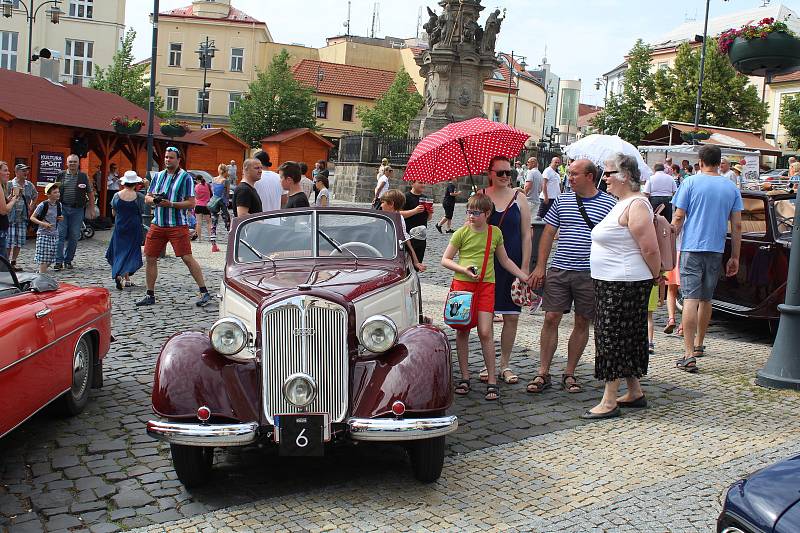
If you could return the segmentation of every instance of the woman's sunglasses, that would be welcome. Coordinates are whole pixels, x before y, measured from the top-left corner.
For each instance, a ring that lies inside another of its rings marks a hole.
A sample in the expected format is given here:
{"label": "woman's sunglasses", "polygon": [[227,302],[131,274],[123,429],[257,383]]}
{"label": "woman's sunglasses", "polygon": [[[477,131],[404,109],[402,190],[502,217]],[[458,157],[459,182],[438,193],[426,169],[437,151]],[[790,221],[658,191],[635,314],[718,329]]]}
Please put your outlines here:
{"label": "woman's sunglasses", "polygon": [[617,174],[620,172],[617,170],[608,170],[603,172],[603,176],[606,177],[611,176],[615,174]]}
{"label": "woman's sunglasses", "polygon": [[511,177],[512,175],[512,171],[510,170],[505,170],[507,171],[501,170],[499,171],[493,171],[498,177],[507,176],[507,177]]}

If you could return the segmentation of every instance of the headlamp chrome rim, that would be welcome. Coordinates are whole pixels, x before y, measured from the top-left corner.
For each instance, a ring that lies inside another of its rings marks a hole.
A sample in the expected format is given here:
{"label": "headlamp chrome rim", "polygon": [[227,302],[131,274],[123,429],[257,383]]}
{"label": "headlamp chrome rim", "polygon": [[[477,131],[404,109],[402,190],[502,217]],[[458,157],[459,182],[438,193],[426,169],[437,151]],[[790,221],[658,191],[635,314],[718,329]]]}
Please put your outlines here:
{"label": "headlamp chrome rim", "polygon": [[[288,402],[297,407],[302,408],[306,407],[312,403],[316,399],[317,393],[317,385],[315,380],[307,374],[301,372],[301,373],[292,374],[285,379],[281,388],[284,397]],[[291,399],[289,393],[289,387],[297,380],[303,380],[307,382],[312,392],[309,398],[306,402],[296,402]]]}
{"label": "headlamp chrome rim", "polygon": [[[214,323],[209,331],[209,339],[214,350],[223,355],[228,356],[236,355],[246,348],[248,340],[248,331],[246,326],[243,321],[235,317],[225,317],[218,320]],[[241,340],[232,348],[225,347],[216,342],[214,335],[216,329],[223,326],[232,326],[238,328],[241,332]]]}
{"label": "headlamp chrome rim", "polygon": [[[371,352],[376,353],[383,353],[394,347],[398,338],[398,329],[396,323],[389,317],[385,315],[374,315],[363,322],[359,332],[359,340],[362,346]],[[391,333],[391,342],[384,348],[377,347],[372,343],[367,341],[366,333],[368,333],[370,328],[374,327],[377,324],[388,326]]]}

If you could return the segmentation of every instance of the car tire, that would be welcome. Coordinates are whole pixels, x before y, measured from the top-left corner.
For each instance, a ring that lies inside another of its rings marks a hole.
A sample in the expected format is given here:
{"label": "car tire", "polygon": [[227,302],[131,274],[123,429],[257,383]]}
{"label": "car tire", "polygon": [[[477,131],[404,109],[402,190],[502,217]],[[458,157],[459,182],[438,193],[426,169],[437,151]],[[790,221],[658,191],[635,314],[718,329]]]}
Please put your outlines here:
{"label": "car tire", "polygon": [[174,444],[170,444],[170,448],[173,465],[178,478],[187,489],[197,487],[206,483],[210,477],[213,464],[214,447],[203,447]]}
{"label": "car tire", "polygon": [[95,234],[95,230],[93,226],[89,224],[87,224],[85,228],[82,232],[83,236],[87,239],[92,239]]}
{"label": "car tire", "polygon": [[423,483],[431,483],[436,481],[440,478],[443,468],[445,452],[445,436],[441,436],[412,442],[409,447],[409,453],[413,474],[416,479]]}
{"label": "car tire", "polygon": [[93,345],[88,336],[84,335],[78,342],[73,353],[71,368],[71,388],[62,397],[62,404],[63,410],[67,415],[74,416],[82,412],[88,403],[93,378],[94,362]]}

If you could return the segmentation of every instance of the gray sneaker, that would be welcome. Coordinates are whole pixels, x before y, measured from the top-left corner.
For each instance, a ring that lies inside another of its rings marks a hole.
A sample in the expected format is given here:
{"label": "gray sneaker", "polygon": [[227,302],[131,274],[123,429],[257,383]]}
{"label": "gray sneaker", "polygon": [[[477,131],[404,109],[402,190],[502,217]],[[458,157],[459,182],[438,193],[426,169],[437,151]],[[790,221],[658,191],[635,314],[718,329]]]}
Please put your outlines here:
{"label": "gray sneaker", "polygon": [[139,306],[148,306],[153,305],[156,303],[155,296],[146,295],[142,300],[139,301],[134,305]]}
{"label": "gray sneaker", "polygon": [[211,297],[209,293],[208,292],[204,292],[203,294],[202,292],[200,297],[196,302],[196,306],[200,307],[204,307],[207,305],[211,302]]}

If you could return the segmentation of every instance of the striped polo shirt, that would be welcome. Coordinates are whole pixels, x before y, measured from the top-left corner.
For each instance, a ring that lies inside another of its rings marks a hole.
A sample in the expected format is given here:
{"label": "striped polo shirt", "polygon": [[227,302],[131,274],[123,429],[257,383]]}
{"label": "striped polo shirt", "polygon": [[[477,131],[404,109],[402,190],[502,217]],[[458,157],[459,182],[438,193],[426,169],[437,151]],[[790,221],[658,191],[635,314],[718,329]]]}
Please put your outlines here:
{"label": "striped polo shirt", "polygon": [[[150,195],[164,194],[170,202],[180,202],[194,196],[194,185],[191,176],[184,169],[180,169],[174,174],[168,174],[167,170],[159,172],[153,180],[148,190]],[[176,227],[188,225],[187,210],[168,207],[162,207],[154,206],[153,224],[162,227]]]}
{"label": "striped polo shirt", "polygon": [[[590,271],[591,230],[579,211],[575,193],[569,192],[558,196],[543,221],[559,230],[558,246],[550,267],[574,271]],[[603,220],[616,203],[614,197],[600,190],[593,198],[582,198],[586,211],[591,221],[597,224]]]}

